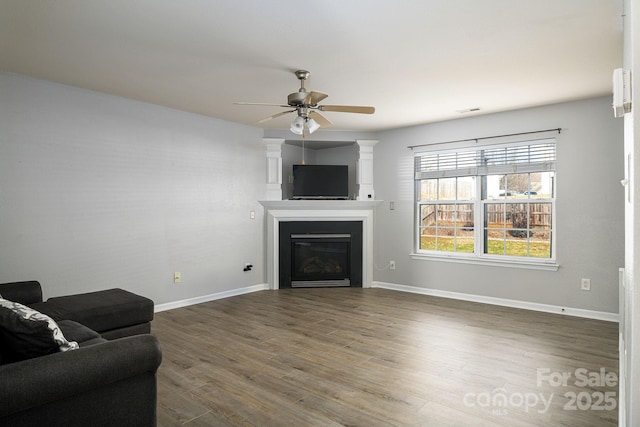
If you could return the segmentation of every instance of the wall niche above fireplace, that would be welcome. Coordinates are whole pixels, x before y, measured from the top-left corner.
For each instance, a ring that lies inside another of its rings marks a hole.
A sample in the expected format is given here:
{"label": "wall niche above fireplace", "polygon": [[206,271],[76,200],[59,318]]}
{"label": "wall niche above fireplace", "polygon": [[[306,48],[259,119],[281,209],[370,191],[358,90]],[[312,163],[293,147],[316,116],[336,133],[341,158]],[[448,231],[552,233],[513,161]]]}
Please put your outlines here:
{"label": "wall niche above fireplace", "polygon": [[363,221],[282,221],[279,225],[279,288],[314,287],[362,287],[363,257]]}

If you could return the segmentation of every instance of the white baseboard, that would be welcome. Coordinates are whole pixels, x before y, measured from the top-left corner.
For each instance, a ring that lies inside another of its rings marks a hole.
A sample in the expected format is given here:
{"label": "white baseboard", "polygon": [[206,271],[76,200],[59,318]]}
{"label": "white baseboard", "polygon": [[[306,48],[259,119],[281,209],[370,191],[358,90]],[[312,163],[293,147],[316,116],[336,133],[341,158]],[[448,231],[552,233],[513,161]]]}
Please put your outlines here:
{"label": "white baseboard", "polygon": [[[550,313],[560,314],[592,319],[615,322],[619,322],[619,315],[616,313],[604,312],[529,302],[454,292],[384,282],[374,281],[371,286],[372,287],[440,297],[517,308]],[[251,286],[183,300],[156,305],[154,311],[159,312],[188,306],[230,297],[269,289],[269,284],[259,284]]]}
{"label": "white baseboard", "polygon": [[590,310],[544,304],[522,301],[468,294],[426,288],[373,281],[372,287],[382,288],[420,294],[475,302],[530,310],[601,320],[615,322],[619,322],[619,317],[618,313],[603,312]]}
{"label": "white baseboard", "polygon": [[156,305],[153,312],[160,312],[177,308],[179,308],[211,301],[230,297],[250,293],[269,289],[268,283],[255,285],[246,287],[198,297],[187,299]]}

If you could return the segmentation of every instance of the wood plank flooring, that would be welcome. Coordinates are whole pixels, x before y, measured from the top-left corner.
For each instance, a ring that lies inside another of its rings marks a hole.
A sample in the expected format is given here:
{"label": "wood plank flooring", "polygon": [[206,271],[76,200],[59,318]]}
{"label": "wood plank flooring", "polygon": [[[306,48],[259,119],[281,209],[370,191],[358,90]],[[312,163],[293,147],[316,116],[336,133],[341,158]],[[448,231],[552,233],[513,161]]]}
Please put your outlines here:
{"label": "wood plank flooring", "polygon": [[158,425],[164,426],[617,426],[618,324],[379,289],[317,288],[257,292],[155,314],[152,329],[163,347],[163,362],[158,373]]}

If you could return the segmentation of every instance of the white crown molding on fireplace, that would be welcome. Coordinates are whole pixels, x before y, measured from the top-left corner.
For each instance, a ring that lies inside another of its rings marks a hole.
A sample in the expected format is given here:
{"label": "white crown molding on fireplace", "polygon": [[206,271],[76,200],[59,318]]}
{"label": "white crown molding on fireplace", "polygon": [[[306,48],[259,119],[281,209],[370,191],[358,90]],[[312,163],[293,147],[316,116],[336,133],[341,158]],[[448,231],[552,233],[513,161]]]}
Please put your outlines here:
{"label": "white crown molding on fireplace", "polygon": [[279,289],[279,227],[281,221],[363,221],[363,267],[362,284],[364,288],[371,287],[373,279],[373,225],[374,209],[383,202],[376,200],[355,201],[351,200],[329,200],[325,201],[313,200],[271,200],[258,202],[265,208],[266,227],[267,235],[266,243],[267,265],[267,280],[269,289]]}
{"label": "white crown molding on fireplace", "polygon": [[383,203],[383,200],[267,200],[258,202],[268,210],[285,210],[292,211],[315,210],[343,210],[347,211],[352,210],[366,210],[373,209]]}

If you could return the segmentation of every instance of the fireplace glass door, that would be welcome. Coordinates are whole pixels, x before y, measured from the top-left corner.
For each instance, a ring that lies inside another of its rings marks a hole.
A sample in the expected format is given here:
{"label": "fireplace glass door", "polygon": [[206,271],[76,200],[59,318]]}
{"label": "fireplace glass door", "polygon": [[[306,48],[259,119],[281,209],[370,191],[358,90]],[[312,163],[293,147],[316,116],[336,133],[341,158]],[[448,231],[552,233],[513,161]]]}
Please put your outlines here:
{"label": "fireplace glass door", "polygon": [[291,272],[291,287],[324,286],[350,286],[350,274],[351,234],[291,234],[291,251],[292,255]]}

